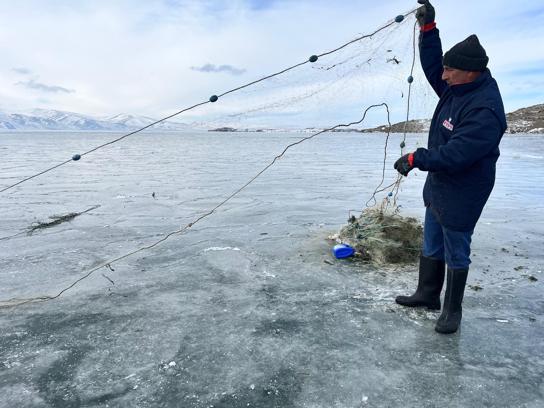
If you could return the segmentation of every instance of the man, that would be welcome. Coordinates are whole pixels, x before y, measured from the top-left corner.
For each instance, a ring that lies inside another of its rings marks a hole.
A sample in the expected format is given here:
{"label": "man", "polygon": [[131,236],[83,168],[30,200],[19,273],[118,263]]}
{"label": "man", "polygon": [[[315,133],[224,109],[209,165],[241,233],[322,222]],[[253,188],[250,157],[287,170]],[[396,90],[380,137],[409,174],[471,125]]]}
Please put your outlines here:
{"label": "man", "polygon": [[457,332],[462,316],[462,302],[470,261],[470,247],[473,231],[494,185],[495,177],[495,165],[500,153],[498,146],[507,125],[501,96],[497,84],[486,67],[489,60],[477,37],[473,35],[456,45],[443,56],[440,37],[435,21],[435,10],[428,0],[418,0],[421,5],[416,14],[420,29],[420,55],[422,67],[429,82],[440,98],[431,123],[427,149],[419,148],[414,152],[401,157],[393,167],[405,177],[414,167],[428,172],[423,192],[423,197],[426,208],[423,245],[419,268],[419,280],[416,292],[411,296],[398,296],[395,301],[403,306],[416,307],[422,306],[440,311],[440,297],[447,265],[447,281],[443,308],[434,330],[444,334]]}

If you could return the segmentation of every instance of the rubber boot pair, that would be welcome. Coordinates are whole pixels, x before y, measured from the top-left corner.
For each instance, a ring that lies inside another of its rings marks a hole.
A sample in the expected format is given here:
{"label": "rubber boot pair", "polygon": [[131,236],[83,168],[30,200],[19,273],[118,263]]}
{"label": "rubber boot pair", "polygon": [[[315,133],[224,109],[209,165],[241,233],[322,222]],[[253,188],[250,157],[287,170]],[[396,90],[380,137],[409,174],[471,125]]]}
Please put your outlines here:
{"label": "rubber boot pair", "polygon": [[[410,307],[426,307],[432,310],[440,310],[440,295],[444,281],[445,273],[445,262],[443,261],[421,256],[420,258],[418,286],[413,296],[399,296],[395,299],[398,304]],[[435,331],[442,334],[449,334],[457,331],[461,321],[462,315],[462,302],[468,273],[468,269],[454,269],[448,268],[447,273],[447,282],[443,308],[441,314],[436,323]]]}

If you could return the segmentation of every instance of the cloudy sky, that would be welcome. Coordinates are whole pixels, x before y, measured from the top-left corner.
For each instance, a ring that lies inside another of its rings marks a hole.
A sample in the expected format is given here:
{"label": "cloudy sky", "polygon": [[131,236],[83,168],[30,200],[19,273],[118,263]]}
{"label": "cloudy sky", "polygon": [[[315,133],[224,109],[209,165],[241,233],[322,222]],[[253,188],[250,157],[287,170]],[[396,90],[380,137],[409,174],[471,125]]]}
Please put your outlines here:
{"label": "cloudy sky", "polygon": [[[386,1],[354,0],[333,2],[327,0],[54,0],[0,0],[0,110],[7,113],[28,111],[35,108],[56,109],[103,116],[125,113],[159,117],[207,99],[209,95],[221,92],[306,59],[308,55],[329,50],[364,33],[371,32],[395,16],[417,7],[416,1]],[[541,50],[544,42],[544,3],[536,0],[434,0],[445,50],[472,33],[477,34],[490,56],[490,67],[501,88],[507,111],[538,103],[544,103],[544,54]]]}

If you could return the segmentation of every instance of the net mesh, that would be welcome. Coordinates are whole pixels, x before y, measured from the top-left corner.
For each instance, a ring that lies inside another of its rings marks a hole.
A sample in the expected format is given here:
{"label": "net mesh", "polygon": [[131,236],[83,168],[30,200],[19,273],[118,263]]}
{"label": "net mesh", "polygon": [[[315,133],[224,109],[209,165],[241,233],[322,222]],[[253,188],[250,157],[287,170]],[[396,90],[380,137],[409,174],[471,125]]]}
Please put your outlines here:
{"label": "net mesh", "polygon": [[[314,62],[301,64],[280,74],[224,94],[214,103],[201,103],[180,112],[184,112],[183,121],[192,124],[192,128],[229,131],[283,131],[306,130],[318,135],[323,131],[343,124],[356,123],[352,128],[358,130],[416,118],[429,117],[434,104],[433,94],[417,62],[416,27],[413,14],[409,14],[401,23],[391,21],[382,29],[367,37],[355,36],[353,42],[332,52],[325,52]],[[410,262],[416,257],[421,240],[421,227],[414,219],[402,219],[396,206],[396,198],[402,178],[396,175],[392,180],[376,180],[376,190],[369,201],[372,208],[351,219],[348,225],[341,230],[336,239],[354,246],[364,259],[384,263]],[[145,250],[150,250],[173,236],[183,232],[205,217],[213,214],[217,208],[229,200],[246,186],[243,186],[210,211],[178,230],[166,233],[157,241],[101,263],[55,295],[0,301],[0,306],[7,307],[31,302],[55,299],[101,268]],[[387,106],[387,112],[383,109],[369,110],[370,106]],[[250,183],[275,162],[272,162],[245,185]],[[377,198],[375,193],[383,193],[383,197]],[[104,145],[121,140],[130,134]],[[397,153],[402,153],[402,148],[397,147]],[[413,77],[414,81],[409,83],[408,77]]]}
{"label": "net mesh", "polygon": [[[370,37],[361,39],[338,51],[321,57],[315,62],[297,68],[220,98],[217,103],[206,105],[188,115],[194,126],[205,129],[268,130],[290,130],[304,128],[327,128],[339,123],[351,122],[361,117],[363,110],[371,104],[386,103],[391,107],[392,121],[397,122],[405,120],[408,85],[407,79],[410,75],[415,54],[414,43],[414,17],[392,25]],[[430,90],[417,63],[416,63],[413,74],[415,80],[412,86],[413,113],[420,117],[429,113],[429,106],[426,102],[429,98]],[[361,128],[386,124],[384,114],[371,112]]]}

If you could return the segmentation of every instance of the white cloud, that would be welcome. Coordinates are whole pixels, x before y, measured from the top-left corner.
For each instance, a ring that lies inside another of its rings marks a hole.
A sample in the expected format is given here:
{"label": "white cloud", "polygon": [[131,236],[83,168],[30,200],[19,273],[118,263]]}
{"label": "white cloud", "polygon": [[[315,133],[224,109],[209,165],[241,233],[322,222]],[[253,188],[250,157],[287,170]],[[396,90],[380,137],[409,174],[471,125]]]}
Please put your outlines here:
{"label": "white cloud", "polygon": [[12,72],[13,71],[19,74],[24,75],[28,75],[32,73],[29,69],[22,67],[14,67],[16,68],[12,68]]}
{"label": "white cloud", "polygon": [[230,65],[218,65],[207,63],[202,66],[198,67],[192,66],[190,69],[194,71],[206,73],[227,73],[233,75],[240,75],[246,72],[246,69],[237,68]]}
{"label": "white cloud", "polygon": [[27,88],[36,90],[49,93],[72,93],[76,91],[69,89],[56,85],[49,85],[41,83],[33,79],[26,81],[19,81],[14,85],[19,85]]}

